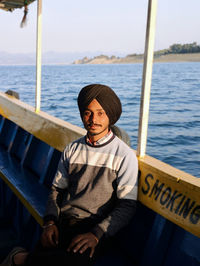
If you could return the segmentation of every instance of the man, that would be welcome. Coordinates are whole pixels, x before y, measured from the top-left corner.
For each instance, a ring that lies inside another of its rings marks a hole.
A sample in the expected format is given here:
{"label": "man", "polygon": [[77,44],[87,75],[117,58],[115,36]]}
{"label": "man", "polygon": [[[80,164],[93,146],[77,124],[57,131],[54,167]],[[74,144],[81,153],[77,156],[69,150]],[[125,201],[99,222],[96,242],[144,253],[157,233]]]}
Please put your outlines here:
{"label": "man", "polygon": [[[129,222],[135,212],[137,196],[137,182],[138,164],[136,156],[132,150],[126,144],[113,134],[109,127],[115,124],[120,117],[122,111],[121,104],[119,99],[112,89],[107,86],[99,84],[94,84],[84,87],[80,92],[78,98],[78,105],[84,126],[87,131],[87,135],[75,141],[67,146],[62,155],[49,197],[46,212],[44,219],[44,229],[41,238],[41,242],[34,251],[28,254],[23,250],[15,250],[9,258],[16,265],[89,265],[100,254],[109,238],[114,235]],[[13,265],[11,264],[1,264],[4,265]]]}

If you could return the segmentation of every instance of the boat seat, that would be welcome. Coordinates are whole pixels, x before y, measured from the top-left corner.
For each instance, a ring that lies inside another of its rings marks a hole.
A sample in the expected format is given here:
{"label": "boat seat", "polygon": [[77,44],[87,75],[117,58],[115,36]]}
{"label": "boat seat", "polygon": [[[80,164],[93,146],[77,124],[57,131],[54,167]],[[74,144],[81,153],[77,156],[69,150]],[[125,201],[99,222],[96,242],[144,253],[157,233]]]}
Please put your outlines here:
{"label": "boat seat", "polygon": [[25,168],[20,165],[18,161],[7,152],[0,150],[0,174],[2,178],[8,185],[11,189],[20,199],[23,203],[34,216],[38,217],[39,222],[39,217],[43,217],[44,212],[49,190],[47,187],[39,183],[37,178],[32,172]]}
{"label": "boat seat", "polygon": [[33,216],[40,225],[42,224],[42,218],[44,214],[47,199],[50,187],[57,168],[61,153],[51,147],[47,144],[41,141],[12,122],[6,119],[1,118],[0,124],[0,174],[1,178],[27,209],[29,213]]}

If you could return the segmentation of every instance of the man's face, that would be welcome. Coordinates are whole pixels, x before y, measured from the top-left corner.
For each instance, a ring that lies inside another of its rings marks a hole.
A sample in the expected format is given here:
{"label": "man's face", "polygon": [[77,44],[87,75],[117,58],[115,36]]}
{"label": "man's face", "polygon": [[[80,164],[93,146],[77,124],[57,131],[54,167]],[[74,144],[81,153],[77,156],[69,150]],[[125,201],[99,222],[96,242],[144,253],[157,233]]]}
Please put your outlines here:
{"label": "man's face", "polygon": [[108,133],[109,129],[109,119],[106,113],[102,107],[96,99],[94,99],[88,106],[86,110],[84,112],[83,118],[83,122],[84,126],[87,131],[89,136],[95,141],[96,141],[104,136]]}

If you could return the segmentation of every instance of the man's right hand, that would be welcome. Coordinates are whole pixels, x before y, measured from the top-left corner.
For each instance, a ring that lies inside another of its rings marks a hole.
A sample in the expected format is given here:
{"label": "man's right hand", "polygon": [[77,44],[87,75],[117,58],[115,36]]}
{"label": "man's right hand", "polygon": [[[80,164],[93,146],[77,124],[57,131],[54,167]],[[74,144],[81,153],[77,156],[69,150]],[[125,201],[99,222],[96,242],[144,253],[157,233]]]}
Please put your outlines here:
{"label": "man's right hand", "polygon": [[46,225],[45,226],[42,233],[41,238],[42,245],[45,247],[54,247],[58,245],[58,238],[59,234],[57,226],[53,223],[50,223]]}

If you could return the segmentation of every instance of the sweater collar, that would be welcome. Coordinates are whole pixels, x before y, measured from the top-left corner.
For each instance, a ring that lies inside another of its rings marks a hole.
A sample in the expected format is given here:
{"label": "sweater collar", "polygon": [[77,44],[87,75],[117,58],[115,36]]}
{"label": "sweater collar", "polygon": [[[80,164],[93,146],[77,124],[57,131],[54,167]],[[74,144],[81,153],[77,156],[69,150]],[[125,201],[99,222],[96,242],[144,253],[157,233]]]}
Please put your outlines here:
{"label": "sweater collar", "polygon": [[86,142],[91,145],[93,146],[97,146],[102,145],[110,141],[113,137],[113,132],[110,130],[105,136],[95,142],[91,142],[91,140],[90,140],[88,135],[86,135]]}

